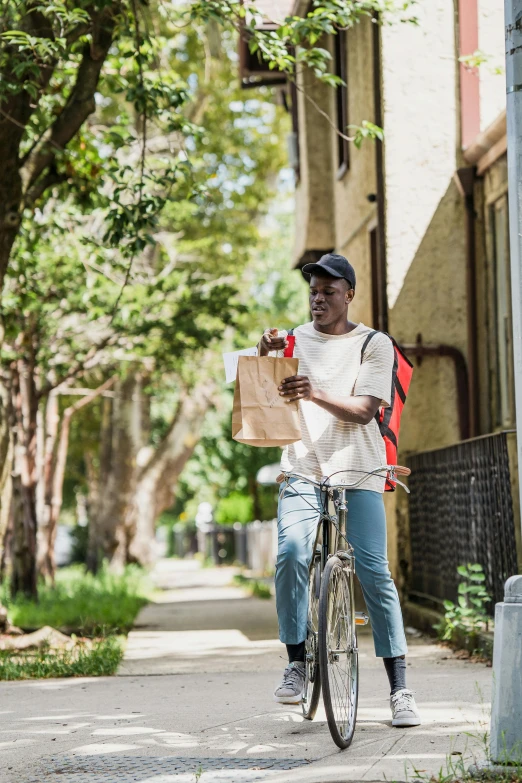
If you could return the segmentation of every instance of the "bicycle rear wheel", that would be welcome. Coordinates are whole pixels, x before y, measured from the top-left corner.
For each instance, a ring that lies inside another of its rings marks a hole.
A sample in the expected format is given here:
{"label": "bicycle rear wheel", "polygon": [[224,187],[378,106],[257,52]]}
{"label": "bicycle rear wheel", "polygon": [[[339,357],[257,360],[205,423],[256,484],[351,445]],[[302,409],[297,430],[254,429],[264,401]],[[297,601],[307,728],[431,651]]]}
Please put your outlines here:
{"label": "bicycle rear wheel", "polygon": [[318,634],[318,618],[321,578],[321,555],[320,550],[315,553],[313,562],[310,569],[308,599],[308,632],[305,644],[305,681],[303,693],[302,710],[304,718],[312,721],[317,711],[321,688],[321,681],[319,669]]}
{"label": "bicycle rear wheel", "polygon": [[337,556],[331,556],[326,565],[322,578],[319,607],[319,661],[324,703],[328,724],[332,738],[339,748],[344,749],[349,746],[353,738],[356,720],[358,696],[358,659],[351,584],[351,572],[349,566]]}

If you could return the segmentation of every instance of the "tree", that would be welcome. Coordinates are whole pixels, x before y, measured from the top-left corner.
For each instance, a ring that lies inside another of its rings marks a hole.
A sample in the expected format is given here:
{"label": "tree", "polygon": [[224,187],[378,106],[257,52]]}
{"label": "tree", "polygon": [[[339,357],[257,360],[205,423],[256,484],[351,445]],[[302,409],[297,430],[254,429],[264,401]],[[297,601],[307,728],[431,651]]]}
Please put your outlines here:
{"label": "tree", "polygon": [[[238,30],[249,39],[251,50],[291,76],[298,67],[312,67],[317,77],[335,85],[340,81],[328,72],[329,52],[317,45],[321,35],[354,25],[361,16],[391,9],[389,0],[319,3],[305,19],[289,18],[273,33],[258,28],[254,6],[245,7],[237,0],[204,0],[180,10],[176,2],[148,3],[143,0],[21,0],[16,4],[3,0],[0,27],[0,146],[6,163],[0,187],[0,293],[7,272],[9,281],[2,309],[2,328],[5,334],[2,363],[7,408],[0,412],[0,452],[13,455],[14,562],[13,590],[36,594],[36,489],[38,478],[38,415],[51,390],[99,366],[111,374],[121,363],[153,355],[156,366],[175,373],[184,353],[207,344],[217,329],[232,325],[240,307],[234,304],[234,280],[245,261],[240,257],[254,237],[258,205],[266,197],[268,176],[261,177],[265,192],[256,191],[252,181],[257,172],[273,173],[276,162],[256,148],[257,158],[248,147],[256,138],[247,116],[258,111],[261,103],[239,99],[244,117],[220,130],[213,157],[204,152],[209,129],[222,123],[221,107],[212,101],[214,88],[228,78],[235,62],[218,50]],[[222,238],[227,234],[226,211],[242,205],[243,223],[235,229],[235,246]],[[186,39],[185,59],[173,56],[171,41]],[[244,170],[231,191],[228,186],[230,165]],[[205,267],[194,268],[194,257],[212,259]],[[232,149],[238,138],[244,139],[241,151]],[[228,73],[215,68],[216,61],[228,67]],[[197,32],[206,48],[197,47]],[[203,237],[197,218],[208,231]],[[55,248],[62,248],[57,266]],[[126,380],[121,378],[123,399]]]}
{"label": "tree", "polygon": [[[194,512],[194,506],[203,500],[210,502],[219,510],[224,508],[221,501],[233,496],[237,507],[237,495],[249,500],[251,519],[270,518],[275,515],[277,492],[273,487],[260,487],[256,481],[257,472],[265,465],[279,462],[281,453],[279,448],[251,448],[230,439],[230,426],[233,388],[221,385],[222,404],[205,421],[201,438],[181,479],[174,510],[179,515],[187,505],[190,512]],[[243,292],[246,312],[240,316],[235,335],[235,348],[243,348],[257,343],[262,332],[268,324],[288,329],[307,320],[309,316],[306,289],[301,276],[289,268],[288,259],[291,254],[292,228],[292,200],[282,185],[278,197],[274,201],[260,228],[261,238],[257,256],[258,263],[250,268],[247,285]]]}
{"label": "tree", "polygon": [[[38,409],[47,410],[45,495],[53,486],[55,499],[63,465],[63,450],[56,453],[57,445],[64,442],[68,418],[49,395],[55,389],[66,395],[68,385],[86,374],[97,387],[108,374],[118,374],[106,437],[111,441],[112,469],[103,472],[95,524],[102,540],[102,554],[121,564],[130,556],[141,560],[137,545],[131,547],[135,534],[146,538],[136,521],[143,521],[148,536],[160,506],[158,486],[172,482],[190,454],[178,447],[180,426],[186,426],[192,396],[201,385],[195,371],[200,365],[198,357],[235,322],[243,307],[237,295],[241,273],[257,235],[256,219],[270,191],[270,181],[281,164],[281,114],[263,95],[249,96],[247,107],[237,83],[230,39],[224,38],[221,56],[206,62],[202,56],[206,42],[193,34],[169,41],[169,56],[183,68],[186,58],[201,62],[203,75],[192,96],[205,122],[205,135],[192,139],[191,178],[195,184],[204,183],[208,191],[204,196],[187,190],[185,178],[170,186],[170,201],[155,231],[153,251],[142,250],[134,260],[133,278],[125,281],[128,257],[102,245],[98,233],[100,209],[94,209],[87,221],[72,197],[65,197],[58,188],[36,221],[27,216],[16,245],[4,293],[4,325],[3,376],[9,395],[15,445],[15,488],[21,499],[15,508],[16,543],[13,564],[13,589],[35,594]],[[144,374],[156,394],[167,377],[175,390],[169,401],[178,413],[171,413],[164,438],[143,469],[137,470],[137,453],[149,445],[145,433],[134,436],[133,398]],[[52,574],[52,559],[48,557],[59,507],[43,503],[45,520],[40,561],[44,573]],[[134,511],[134,493],[157,497],[147,524]],[[155,167],[159,148],[168,142],[157,135],[154,150],[147,153],[146,166]],[[209,402],[206,392],[204,408],[193,406],[194,433]]]}
{"label": "tree", "polygon": [[[150,241],[150,228],[168,200],[153,193],[157,185],[167,186],[180,175],[180,167],[172,160],[167,167],[145,172],[144,160],[148,137],[147,125],[159,126],[178,145],[197,131],[193,121],[198,121],[199,105],[190,103],[188,85],[172,73],[162,74],[163,39],[181,26],[221,25],[225,30],[235,29],[248,39],[251,51],[292,78],[297,68],[312,68],[317,77],[335,86],[341,81],[327,70],[332,56],[318,44],[323,36],[354,26],[364,15],[409,19],[410,0],[314,0],[314,9],[303,17],[287,17],[274,32],[259,27],[260,15],[253,3],[244,4],[238,0],[199,0],[180,10],[178,2],[150,3],[146,0],[21,0],[17,3],[2,0],[0,67],[0,145],[6,164],[0,188],[0,291],[24,211],[32,214],[53,187],[65,183],[86,208],[100,172],[97,152],[102,144],[112,148],[136,146],[137,132],[131,133],[116,115],[112,126],[97,131],[84,127],[97,105],[116,93],[123,93],[134,111],[137,129],[141,129],[142,162],[136,178],[120,157],[111,172],[118,186],[106,201],[106,241],[117,247],[124,239],[131,257]],[[192,62],[192,74],[197,73],[197,64]]]}

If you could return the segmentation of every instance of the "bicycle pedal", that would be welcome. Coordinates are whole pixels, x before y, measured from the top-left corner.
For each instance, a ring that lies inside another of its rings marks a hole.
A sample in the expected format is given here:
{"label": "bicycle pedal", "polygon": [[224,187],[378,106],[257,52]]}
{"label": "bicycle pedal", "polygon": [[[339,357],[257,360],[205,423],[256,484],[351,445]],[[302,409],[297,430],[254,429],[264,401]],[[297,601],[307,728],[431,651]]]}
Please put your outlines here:
{"label": "bicycle pedal", "polygon": [[365,613],[361,612],[356,612],[355,615],[355,624],[363,626],[368,624],[369,620],[369,618]]}

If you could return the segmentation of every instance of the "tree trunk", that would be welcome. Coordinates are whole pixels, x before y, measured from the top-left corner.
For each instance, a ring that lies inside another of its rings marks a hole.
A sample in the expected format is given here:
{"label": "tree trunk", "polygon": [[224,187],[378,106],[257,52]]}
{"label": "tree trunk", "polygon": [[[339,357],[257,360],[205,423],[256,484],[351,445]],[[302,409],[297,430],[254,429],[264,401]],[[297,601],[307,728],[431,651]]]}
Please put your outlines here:
{"label": "tree trunk", "polygon": [[129,547],[129,560],[145,565],[151,564],[154,560],[155,525],[158,517],[162,512],[171,507],[174,501],[176,484],[183,469],[193,453],[199,439],[206,412],[210,408],[215,385],[213,381],[202,384],[188,392],[180,402],[167,434],[146,464],[139,472],[133,506],[131,510],[135,532]]}
{"label": "tree trunk", "polygon": [[44,487],[44,495],[38,542],[38,570],[40,574],[51,579],[54,585],[56,567],[55,556],[55,546],[57,527],[63,500],[63,487],[67,458],[71,420],[74,413],[87,405],[114,384],[114,377],[96,388],[65,410],[62,419],[57,441],[58,423],[59,419],[56,395],[51,395],[48,401],[48,409],[46,435],[46,442],[43,477]]}
{"label": "tree trunk", "polygon": [[98,459],[95,459],[90,453],[85,455],[88,490],[88,536],[86,566],[91,573],[97,573],[103,558],[100,523],[101,515],[101,498],[106,496],[106,489],[111,467],[112,451],[112,418],[113,400],[105,398],[102,404],[102,414],[100,430],[100,443]]}
{"label": "tree trunk", "polygon": [[37,549],[37,571],[40,576],[51,579],[54,584],[54,571],[51,561],[53,557],[50,541],[51,513],[51,508],[53,489],[53,478],[55,458],[55,451],[59,425],[59,410],[57,394],[51,393],[48,398],[43,418],[44,422],[43,451],[42,468],[39,481],[37,510],[38,524]]}
{"label": "tree trunk", "polygon": [[[9,423],[7,390],[0,384],[0,584],[3,580],[6,567],[6,546],[8,542],[8,534],[12,496],[12,485],[11,474],[13,454],[12,449],[12,435]],[[5,624],[8,625],[7,612],[0,602],[0,618],[5,618]]]}
{"label": "tree trunk", "polygon": [[12,382],[11,393],[14,422],[13,516],[13,533],[11,590],[14,597],[22,591],[29,598],[37,599],[36,543],[37,537],[36,495],[37,476],[36,455],[36,443],[38,400],[36,392],[34,360],[21,359],[12,365]]}
{"label": "tree trunk", "polygon": [[9,419],[9,399],[8,390],[0,384],[0,582],[3,574],[2,564],[5,564],[5,546],[11,507],[12,493],[12,481],[11,476],[13,457],[13,439]]}
{"label": "tree trunk", "polygon": [[112,409],[110,460],[110,469],[106,478],[101,473],[101,478],[96,525],[102,552],[114,570],[121,570],[127,562],[128,539],[132,534],[128,528],[129,520],[128,511],[133,499],[136,485],[136,457],[139,446],[140,398],[140,378],[132,373],[116,385]]}
{"label": "tree trunk", "polygon": [[0,179],[0,295],[2,290],[5,275],[8,266],[11,250],[19,229],[21,217],[20,208],[22,197],[22,184],[19,169],[19,146],[22,133],[5,115],[0,115],[0,139],[2,143],[3,157],[2,175]]}

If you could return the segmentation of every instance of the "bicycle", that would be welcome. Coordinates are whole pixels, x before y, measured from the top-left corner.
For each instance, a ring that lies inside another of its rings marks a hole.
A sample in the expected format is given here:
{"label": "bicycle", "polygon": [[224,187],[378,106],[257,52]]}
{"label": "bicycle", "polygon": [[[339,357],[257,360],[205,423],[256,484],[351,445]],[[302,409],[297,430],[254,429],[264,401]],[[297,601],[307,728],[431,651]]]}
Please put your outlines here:
{"label": "bicycle", "polygon": [[[281,481],[286,483],[285,491],[290,486],[290,478],[300,479],[321,490],[323,503],[320,513],[310,566],[308,614],[308,632],[305,644],[305,681],[302,704],[303,717],[313,721],[318,707],[321,690],[329,729],[333,740],[339,748],[345,749],[351,744],[355,729],[358,698],[358,654],[356,626],[368,624],[368,616],[354,610],[354,586],[355,564],[354,552],[346,537],[348,508],[347,503],[347,491],[358,488],[372,476],[382,476],[401,486],[409,493],[409,489],[396,476],[409,476],[410,469],[397,465],[387,465],[365,473],[362,478],[351,484],[331,484],[330,479],[339,472],[318,482],[292,472],[283,472]],[[332,501],[335,511],[331,515],[328,510],[328,501]]]}

